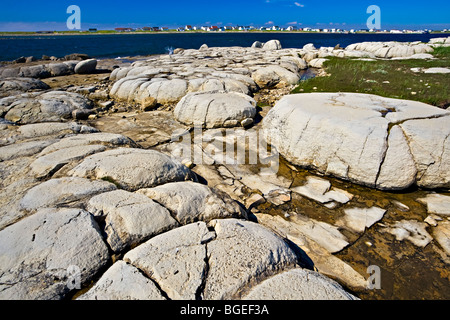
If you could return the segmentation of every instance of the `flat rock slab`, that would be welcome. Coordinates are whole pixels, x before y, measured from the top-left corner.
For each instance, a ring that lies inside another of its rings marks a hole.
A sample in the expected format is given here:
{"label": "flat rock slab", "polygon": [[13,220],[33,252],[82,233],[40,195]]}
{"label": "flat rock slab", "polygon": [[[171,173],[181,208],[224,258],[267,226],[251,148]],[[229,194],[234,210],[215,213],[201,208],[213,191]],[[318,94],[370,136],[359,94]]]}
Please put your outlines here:
{"label": "flat rock slab", "polygon": [[256,101],[252,98],[246,95],[237,93],[192,93],[185,96],[177,105],[174,111],[175,118],[179,121],[185,124],[199,126],[208,128],[225,127],[231,127],[240,126],[242,121],[249,118],[254,118],[256,114]]}
{"label": "flat rock slab", "polygon": [[448,155],[450,151],[450,128],[448,124],[450,112],[418,102],[413,101],[390,99],[372,95],[349,93],[313,93],[284,96],[269,112],[263,121],[264,132],[267,140],[289,161],[300,166],[317,170],[322,173],[334,176],[371,187],[386,190],[402,190],[414,184],[422,187],[433,188],[442,187],[447,189],[450,185],[450,164]]}
{"label": "flat rock slab", "polygon": [[357,298],[347,292],[336,282],[316,272],[304,269],[294,269],[274,276],[264,281],[256,287],[252,288],[248,295],[244,296],[244,300],[357,300]]}
{"label": "flat rock slab", "polygon": [[183,225],[199,221],[209,222],[214,219],[233,218],[241,218],[246,217],[245,211],[240,208],[239,205],[226,194],[219,194],[211,189],[207,186],[197,183],[188,181],[186,182],[179,182],[169,183],[150,189],[141,189],[138,192],[154,200],[170,210],[174,215],[177,221]]}
{"label": "flat rock slab", "polygon": [[422,222],[419,222],[415,220],[400,220],[402,221],[397,221],[392,225],[383,229],[382,228],[382,232],[386,232],[390,233],[394,235],[398,241],[408,240],[417,246],[424,247],[430,243],[433,239],[426,230],[427,224]]}
{"label": "flat rock slab", "polygon": [[107,241],[113,251],[117,253],[146,241],[150,238],[179,226],[179,225],[171,216],[168,210],[144,195],[132,193],[122,190],[115,190],[115,191],[103,193],[90,199],[87,206],[87,210],[97,216],[105,217],[105,231],[107,235]]}
{"label": "flat rock slab", "polygon": [[125,135],[144,148],[152,147],[171,140],[174,133],[188,130],[187,126],[181,124],[173,118],[173,112],[156,110],[151,112],[135,113],[132,112],[112,114],[96,120],[93,124],[95,127],[104,132],[119,133]]}
{"label": "flat rock slab", "polygon": [[433,228],[432,235],[433,233],[433,237],[444,250],[448,256],[449,254],[450,256],[450,221],[444,221],[446,220],[438,222],[438,223],[437,227]]}
{"label": "flat rock slab", "polygon": [[92,181],[87,179],[75,177],[64,177],[66,178],[52,179],[42,183],[30,189],[21,200],[19,205],[22,210],[31,211],[46,207],[55,207],[65,205],[88,198],[100,193],[111,191],[117,189],[114,184],[104,181]]}
{"label": "flat rock slab", "polygon": [[302,260],[304,266],[308,266],[308,259],[312,260],[310,267],[314,266],[321,274],[337,279],[348,287],[361,289],[366,288],[367,282],[365,278],[348,264],[330,252],[338,252],[348,245],[346,237],[342,235],[336,227],[307,218],[299,217],[296,219],[291,218],[289,221],[279,216],[273,216],[266,214],[255,214],[260,224],[265,226],[285,238],[291,241],[304,251],[308,258]]}
{"label": "flat rock slab", "polygon": [[90,156],[69,172],[69,175],[77,177],[84,177],[96,179],[108,179],[114,182],[124,189],[131,191],[135,191],[139,189],[152,187],[170,182],[183,181],[191,179],[195,179],[194,174],[186,167],[180,163],[173,160],[168,156],[156,151],[130,148],[120,148],[103,152]]}
{"label": "flat rock slab", "polygon": [[370,228],[372,225],[381,220],[386,212],[386,210],[376,207],[372,207],[370,208],[350,208],[344,210],[345,216],[339,220],[339,224],[347,227],[351,230],[358,233],[363,233],[366,228]]}
{"label": "flat rock slab", "polygon": [[441,215],[450,216],[450,196],[443,195],[439,194],[428,194],[425,198],[421,198],[416,200],[426,205],[427,207],[427,212]]}
{"label": "flat rock slab", "polygon": [[[88,212],[78,209],[43,209],[11,226],[0,231],[0,299],[40,300],[63,299],[71,290],[71,279],[74,275],[79,274],[79,285],[87,284],[107,262],[109,258],[108,249],[99,233],[97,224]],[[71,274],[71,267],[79,272]]]}

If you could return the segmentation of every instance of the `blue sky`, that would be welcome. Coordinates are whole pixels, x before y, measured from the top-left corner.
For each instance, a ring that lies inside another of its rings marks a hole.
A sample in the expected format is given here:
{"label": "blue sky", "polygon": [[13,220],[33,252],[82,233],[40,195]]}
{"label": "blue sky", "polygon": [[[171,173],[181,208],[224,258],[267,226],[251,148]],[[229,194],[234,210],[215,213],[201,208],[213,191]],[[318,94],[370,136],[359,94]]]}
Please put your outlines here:
{"label": "blue sky", "polygon": [[115,27],[128,27],[161,26],[174,27],[187,25],[252,25],[259,26],[268,25],[331,28],[364,28],[369,16],[366,12],[368,5],[378,5],[381,9],[381,17],[382,29],[403,28],[424,28],[435,29],[450,28],[450,0],[427,1],[363,0],[358,1],[320,0],[207,0],[173,0],[143,1],[139,0],[127,1],[84,0],[38,1],[21,0],[3,4],[0,13],[0,31],[67,30],[66,21],[69,16],[66,12],[68,5],[78,5],[81,9],[82,30],[92,27],[103,29],[111,29]]}

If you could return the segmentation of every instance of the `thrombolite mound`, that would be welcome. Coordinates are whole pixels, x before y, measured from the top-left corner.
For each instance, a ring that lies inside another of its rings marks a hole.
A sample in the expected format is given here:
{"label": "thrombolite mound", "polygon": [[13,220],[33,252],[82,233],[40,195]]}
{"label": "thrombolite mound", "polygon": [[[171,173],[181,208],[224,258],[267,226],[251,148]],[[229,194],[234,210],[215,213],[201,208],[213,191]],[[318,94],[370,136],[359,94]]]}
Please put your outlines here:
{"label": "thrombolite mound", "polygon": [[[267,285],[261,281],[290,269],[288,275],[297,270],[298,274],[310,274],[297,266],[298,258],[292,249],[279,237],[264,227],[252,222],[233,219],[213,220],[209,225],[199,222],[187,225],[157,236],[127,253],[122,261],[118,262],[106,272],[97,284],[80,298],[85,299],[107,299],[112,296],[122,298],[130,295],[129,287],[123,285],[123,281],[114,281],[117,277],[117,269],[123,269],[126,261],[128,270],[123,276],[138,281],[138,287],[148,286],[148,278],[157,283],[161,293],[170,299],[183,299],[187,300],[202,299],[210,300],[229,299],[237,299],[245,295],[251,288],[256,286],[256,294],[263,292]],[[348,299],[352,298],[340,286],[328,279],[315,275],[319,281],[315,280],[304,288],[304,299],[339,297]],[[284,293],[277,287],[274,293],[276,299],[281,299]],[[127,274],[136,269],[141,270],[144,277]],[[311,291],[320,290],[321,296],[314,297]],[[258,284],[262,282],[263,288],[258,289]],[[154,296],[154,289],[147,291]],[[282,278],[287,278],[281,274]]]}
{"label": "thrombolite mound", "polygon": [[112,98],[133,103],[142,103],[149,98],[154,98],[157,104],[166,105],[175,104],[188,93],[196,92],[217,91],[234,92],[250,95],[259,90],[260,83],[281,87],[298,82],[300,70],[308,68],[306,62],[298,56],[298,51],[294,49],[282,49],[279,41],[273,41],[266,44],[272,50],[262,50],[258,48],[244,48],[240,47],[222,48],[205,48],[201,50],[181,50],[171,56],[162,56],[135,62],[129,67],[117,68],[111,73],[110,80],[115,81],[110,93]]}
{"label": "thrombolite mound", "polygon": [[14,94],[18,94],[23,92],[27,92],[33,90],[45,90],[50,88],[49,86],[40,80],[31,78],[7,78],[0,80],[0,97],[7,96]]}
{"label": "thrombolite mound", "polygon": [[240,125],[242,121],[249,118],[253,119],[256,114],[256,101],[252,98],[244,94],[235,93],[213,92],[207,92],[203,93],[191,93],[184,97],[177,105],[174,111],[174,115],[177,120],[188,125],[194,125],[208,128],[225,127],[234,127]]}
{"label": "thrombolite mound", "polygon": [[323,173],[372,187],[389,190],[398,190],[407,188],[415,183],[419,186],[429,188],[450,187],[450,125],[450,112],[418,102],[385,98],[377,96],[351,93],[312,93],[284,96],[268,114],[263,121],[264,133],[267,138],[287,160],[297,165],[315,169]]}
{"label": "thrombolite mound", "polygon": [[72,118],[73,111],[83,112],[88,114],[92,108],[90,101],[81,95],[75,93],[59,91],[49,91],[51,92],[23,94],[16,96],[10,96],[0,99],[0,116],[12,122],[19,124],[25,124],[45,122],[55,122]]}
{"label": "thrombolite mound", "polygon": [[180,163],[171,159],[170,157],[154,150],[147,150],[128,148],[118,148],[93,155],[86,158],[77,166],[68,173],[75,177],[85,177],[95,179],[105,179],[113,181],[122,188],[127,190],[134,191],[143,188],[155,187],[164,183],[197,179],[195,175],[186,167]]}

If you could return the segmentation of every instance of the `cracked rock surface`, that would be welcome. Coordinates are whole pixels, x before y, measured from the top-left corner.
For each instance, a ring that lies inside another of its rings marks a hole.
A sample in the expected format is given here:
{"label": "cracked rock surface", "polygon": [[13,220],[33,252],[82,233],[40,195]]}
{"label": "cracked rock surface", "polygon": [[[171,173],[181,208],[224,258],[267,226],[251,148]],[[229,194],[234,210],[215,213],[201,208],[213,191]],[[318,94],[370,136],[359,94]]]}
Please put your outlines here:
{"label": "cracked rock surface", "polygon": [[450,165],[449,161],[450,141],[449,112],[432,106],[417,102],[384,98],[378,96],[352,93],[329,94],[325,93],[311,93],[285,96],[264,118],[264,128],[267,139],[289,162],[303,167],[315,169],[324,174],[331,175],[357,183],[385,190],[402,190],[416,183],[419,187],[435,188],[448,188],[450,184]]}

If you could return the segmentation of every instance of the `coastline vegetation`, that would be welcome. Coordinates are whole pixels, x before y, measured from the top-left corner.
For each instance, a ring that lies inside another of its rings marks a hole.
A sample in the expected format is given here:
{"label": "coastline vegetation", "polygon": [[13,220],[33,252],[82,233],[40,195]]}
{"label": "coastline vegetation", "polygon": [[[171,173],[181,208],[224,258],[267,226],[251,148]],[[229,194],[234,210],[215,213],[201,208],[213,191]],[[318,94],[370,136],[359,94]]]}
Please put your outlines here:
{"label": "coastline vegetation", "polygon": [[450,47],[436,48],[433,54],[437,59],[429,60],[410,59],[406,60],[387,60],[365,61],[355,59],[330,57],[324,64],[324,68],[328,75],[323,77],[316,77],[302,82],[290,93],[333,92],[350,92],[380,95],[384,97],[419,101],[443,108],[450,107],[450,83],[448,74],[429,74],[421,72],[412,72],[412,68],[450,67]]}

